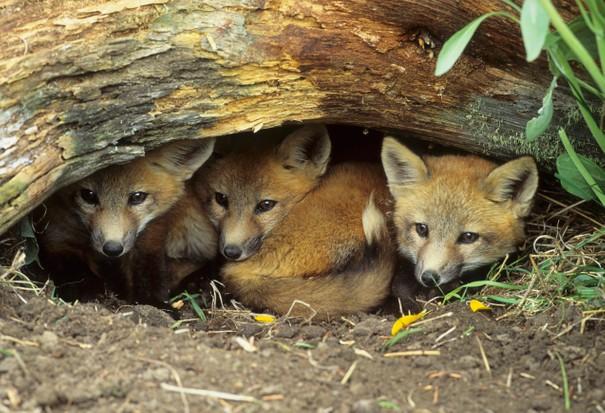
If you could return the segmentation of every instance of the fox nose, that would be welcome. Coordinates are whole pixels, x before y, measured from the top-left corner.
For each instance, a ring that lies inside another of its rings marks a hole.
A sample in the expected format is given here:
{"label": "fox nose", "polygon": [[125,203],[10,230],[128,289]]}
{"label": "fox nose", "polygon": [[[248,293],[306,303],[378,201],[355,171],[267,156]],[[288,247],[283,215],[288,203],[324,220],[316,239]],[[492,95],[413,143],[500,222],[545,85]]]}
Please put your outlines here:
{"label": "fox nose", "polygon": [[103,246],[103,250],[104,254],[110,257],[116,257],[120,255],[123,251],[124,249],[122,244],[118,242],[114,241],[107,241]]}
{"label": "fox nose", "polygon": [[223,255],[227,258],[232,260],[236,260],[237,259],[241,256],[243,252],[241,248],[235,245],[226,245],[223,250]]}
{"label": "fox nose", "polygon": [[426,271],[422,273],[421,278],[422,283],[426,286],[435,286],[439,285],[440,281],[440,277],[438,273],[433,271]]}

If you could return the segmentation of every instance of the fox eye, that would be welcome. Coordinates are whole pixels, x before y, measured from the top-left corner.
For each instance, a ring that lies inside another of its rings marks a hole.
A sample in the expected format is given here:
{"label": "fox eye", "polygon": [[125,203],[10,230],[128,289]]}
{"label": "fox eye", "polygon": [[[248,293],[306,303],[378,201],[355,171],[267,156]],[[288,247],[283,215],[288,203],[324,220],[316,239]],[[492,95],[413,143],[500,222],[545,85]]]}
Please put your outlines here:
{"label": "fox eye", "polygon": [[147,198],[148,194],[144,192],[137,191],[137,192],[130,193],[128,199],[128,204],[131,205],[138,205],[144,202]]}
{"label": "fox eye", "polygon": [[480,236],[476,233],[470,232],[463,232],[459,237],[457,241],[459,243],[466,244],[470,244],[475,242],[479,237]]}
{"label": "fox eye", "polygon": [[257,213],[257,214],[266,212],[272,209],[277,203],[277,201],[271,200],[262,200],[256,205],[255,209],[255,213]]}
{"label": "fox eye", "polygon": [[423,223],[416,223],[415,226],[416,231],[419,236],[423,238],[427,238],[429,233],[429,230],[428,225],[427,225]]}
{"label": "fox eye", "polygon": [[215,192],[215,199],[216,203],[224,208],[228,208],[228,197],[224,194],[219,192]]}
{"label": "fox eye", "polygon": [[91,205],[95,205],[99,204],[99,201],[97,196],[95,192],[91,190],[84,188],[80,190],[80,196],[84,202]]}

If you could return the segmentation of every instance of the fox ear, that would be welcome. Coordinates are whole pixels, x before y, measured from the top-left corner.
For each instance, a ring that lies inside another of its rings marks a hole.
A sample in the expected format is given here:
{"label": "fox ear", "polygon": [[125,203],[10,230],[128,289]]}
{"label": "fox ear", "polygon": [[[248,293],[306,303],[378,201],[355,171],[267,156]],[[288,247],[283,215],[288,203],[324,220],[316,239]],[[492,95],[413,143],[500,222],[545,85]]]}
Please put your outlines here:
{"label": "fox ear", "polygon": [[151,152],[148,156],[152,158],[153,164],[165,169],[181,178],[183,180],[187,180],[206,162],[213,152],[215,139],[203,139],[201,140],[186,140],[170,143],[162,147]]}
{"label": "fox ear", "polygon": [[520,158],[510,161],[496,168],[489,174],[485,180],[485,184],[489,199],[495,202],[501,202],[512,201],[513,212],[519,217],[525,217],[529,214],[538,185],[538,173],[535,161],[531,156],[525,156]]}
{"label": "fox ear", "polygon": [[277,152],[279,158],[286,169],[308,169],[318,176],[322,176],[327,167],[331,152],[331,143],[327,129],[322,125],[307,125],[293,132],[286,137],[278,147]]}
{"label": "fox ear", "polygon": [[383,166],[387,178],[389,189],[394,196],[400,187],[411,184],[421,182],[427,179],[429,175],[427,167],[424,161],[405,146],[392,137],[385,137],[383,141],[381,156]]}

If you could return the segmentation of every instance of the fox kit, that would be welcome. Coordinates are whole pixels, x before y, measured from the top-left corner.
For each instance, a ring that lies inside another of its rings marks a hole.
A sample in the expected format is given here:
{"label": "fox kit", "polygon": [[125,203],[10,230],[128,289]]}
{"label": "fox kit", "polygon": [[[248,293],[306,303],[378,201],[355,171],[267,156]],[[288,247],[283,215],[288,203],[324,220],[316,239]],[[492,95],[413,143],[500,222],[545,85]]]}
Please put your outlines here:
{"label": "fox kit", "polygon": [[[51,264],[70,257],[86,264],[93,273],[125,290],[128,299],[144,301],[165,300],[170,289],[178,285],[182,278],[216,254],[216,233],[202,210],[187,181],[212,153],[214,140],[182,141],[169,144],[127,164],[109,167],[59,191],[47,204],[44,219],[45,227],[39,238],[44,255]],[[111,280],[115,273],[120,275],[118,280]],[[59,271],[69,271],[68,267]]]}
{"label": "fox kit", "polygon": [[[390,191],[394,199],[393,221],[396,228],[396,240],[400,254],[411,261],[414,266],[414,276],[421,285],[427,287],[440,286],[459,279],[463,274],[473,269],[490,264],[514,250],[524,239],[524,219],[529,214],[538,183],[538,174],[535,162],[531,157],[522,157],[498,166],[487,160],[474,156],[446,156],[421,158],[393,138],[385,138],[382,150],[382,160]],[[394,284],[395,295],[404,295],[397,292],[405,281],[399,279]]]}
{"label": "fox kit", "polygon": [[389,292],[395,257],[389,238],[385,217],[388,206],[388,195],[384,174],[379,165],[345,164],[335,166],[326,172],[331,150],[331,144],[326,128],[319,126],[306,126],[287,136],[277,148],[258,153],[232,153],[210,165],[202,184],[208,184],[206,202],[211,220],[219,232],[219,251],[228,261],[222,269],[222,276],[226,284],[244,304],[260,309],[268,309],[284,315],[296,300],[309,304],[322,317],[367,310],[379,305]]}

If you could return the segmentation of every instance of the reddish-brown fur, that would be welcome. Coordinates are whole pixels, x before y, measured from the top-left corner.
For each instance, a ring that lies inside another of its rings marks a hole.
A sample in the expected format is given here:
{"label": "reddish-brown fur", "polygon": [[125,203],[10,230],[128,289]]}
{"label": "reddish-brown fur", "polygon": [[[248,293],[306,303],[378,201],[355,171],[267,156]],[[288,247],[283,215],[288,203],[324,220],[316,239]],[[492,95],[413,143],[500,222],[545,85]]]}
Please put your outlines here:
{"label": "reddish-brown fur", "polygon": [[[397,231],[398,251],[415,265],[415,275],[418,282],[426,285],[427,280],[439,285],[456,280],[467,271],[492,263],[505,255],[514,251],[524,238],[524,219],[529,213],[538,182],[538,175],[534,160],[529,157],[522,157],[499,166],[492,162],[475,156],[428,156],[422,159],[392,138],[386,138],[383,145],[382,158],[390,189],[395,201],[393,221]],[[418,224],[426,225],[426,234],[419,230]]]}
{"label": "reddish-brown fur", "polygon": [[[375,224],[378,235],[373,241],[365,238],[362,217],[373,192],[373,201],[382,212],[375,211],[379,218],[389,210],[384,175],[379,165],[359,164],[345,164],[333,167],[322,177],[324,166],[305,161],[295,167],[290,167],[287,157],[283,158],[283,143],[279,150],[253,154],[231,154],[211,165],[205,179],[211,189],[206,200],[211,220],[215,223],[223,238],[230,238],[229,229],[246,235],[237,237],[244,246],[249,238],[262,238],[262,246],[243,260],[227,262],[222,270],[223,279],[243,303],[258,309],[269,309],[282,314],[287,313],[294,301],[298,300],[310,305],[322,317],[367,310],[380,304],[389,292],[394,257],[385,223]],[[260,214],[253,213],[253,206],[262,199],[278,200],[273,210]],[[214,192],[226,194],[233,203],[224,209],[211,197]],[[225,229],[225,221],[230,218],[239,221]],[[305,153],[312,157],[314,149],[308,149]],[[305,142],[316,148],[320,143]],[[304,307],[295,307],[294,311],[299,311]],[[327,164],[327,156],[321,159]]]}

